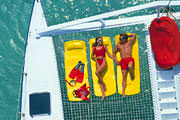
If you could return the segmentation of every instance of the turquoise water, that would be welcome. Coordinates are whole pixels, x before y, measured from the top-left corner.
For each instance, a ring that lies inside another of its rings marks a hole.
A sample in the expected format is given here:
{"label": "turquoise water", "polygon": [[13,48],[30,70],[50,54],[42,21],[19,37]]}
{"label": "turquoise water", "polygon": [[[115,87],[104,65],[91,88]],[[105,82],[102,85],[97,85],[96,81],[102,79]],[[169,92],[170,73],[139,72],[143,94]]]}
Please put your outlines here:
{"label": "turquoise water", "polygon": [[[1,25],[0,34],[0,120],[15,120],[16,116],[21,79],[21,75],[23,67],[24,59],[25,42],[26,40],[33,2],[33,0],[0,0],[0,27]],[[155,0],[42,0],[42,3],[48,25],[52,25],[69,21],[86,17],[115,10],[121,9],[132,6],[150,2]],[[132,16],[137,15],[150,14],[154,13],[154,10],[144,10],[136,12],[122,15],[121,17]]]}
{"label": "turquoise water", "polygon": [[8,0],[4,1],[0,0],[0,27],[1,25],[0,34],[0,120],[15,120],[16,116],[16,112],[18,101],[18,97],[20,85],[21,75],[23,66],[23,62],[24,54],[25,44],[28,28],[28,24],[30,19],[30,15],[33,3],[33,1],[15,0]]}

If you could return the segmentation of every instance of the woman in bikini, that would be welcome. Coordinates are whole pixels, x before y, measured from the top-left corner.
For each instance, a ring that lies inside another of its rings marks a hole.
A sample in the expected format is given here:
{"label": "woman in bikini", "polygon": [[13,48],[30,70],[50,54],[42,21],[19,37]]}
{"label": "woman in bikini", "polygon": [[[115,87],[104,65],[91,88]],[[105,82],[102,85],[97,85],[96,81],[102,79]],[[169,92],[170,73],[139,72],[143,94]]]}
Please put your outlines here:
{"label": "woman in bikini", "polygon": [[96,60],[96,74],[99,80],[98,82],[99,82],[102,93],[102,97],[101,101],[103,100],[106,95],[105,94],[106,90],[106,86],[103,80],[102,74],[103,70],[105,70],[107,68],[107,64],[105,58],[105,52],[107,53],[110,58],[114,60],[113,56],[110,54],[106,46],[104,45],[103,44],[103,40],[101,36],[100,36],[95,39],[95,43],[93,45],[92,53],[91,58],[92,60]]}

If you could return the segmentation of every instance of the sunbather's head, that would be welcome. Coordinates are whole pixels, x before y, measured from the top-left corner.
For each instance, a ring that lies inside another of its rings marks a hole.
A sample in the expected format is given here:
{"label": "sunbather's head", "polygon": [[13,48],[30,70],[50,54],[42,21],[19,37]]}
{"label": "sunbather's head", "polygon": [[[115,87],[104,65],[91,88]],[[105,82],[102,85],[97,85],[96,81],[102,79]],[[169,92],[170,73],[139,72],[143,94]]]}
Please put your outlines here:
{"label": "sunbather's head", "polygon": [[97,36],[99,37],[96,37],[95,42],[93,45],[93,46],[102,45],[103,43],[103,38],[101,36]]}
{"label": "sunbather's head", "polygon": [[125,33],[120,33],[119,36],[120,44],[126,43],[128,38],[127,34]]}

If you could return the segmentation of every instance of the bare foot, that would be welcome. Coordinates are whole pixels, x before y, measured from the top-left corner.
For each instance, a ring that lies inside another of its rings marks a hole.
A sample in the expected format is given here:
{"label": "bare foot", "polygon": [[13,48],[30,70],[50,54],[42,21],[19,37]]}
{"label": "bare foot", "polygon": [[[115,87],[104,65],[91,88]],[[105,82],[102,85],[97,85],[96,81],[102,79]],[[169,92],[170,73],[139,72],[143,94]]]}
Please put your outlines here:
{"label": "bare foot", "polygon": [[124,98],[126,96],[124,95],[121,97]]}
{"label": "bare foot", "polygon": [[102,94],[102,98],[101,101],[103,101],[106,96],[105,93],[103,96]]}

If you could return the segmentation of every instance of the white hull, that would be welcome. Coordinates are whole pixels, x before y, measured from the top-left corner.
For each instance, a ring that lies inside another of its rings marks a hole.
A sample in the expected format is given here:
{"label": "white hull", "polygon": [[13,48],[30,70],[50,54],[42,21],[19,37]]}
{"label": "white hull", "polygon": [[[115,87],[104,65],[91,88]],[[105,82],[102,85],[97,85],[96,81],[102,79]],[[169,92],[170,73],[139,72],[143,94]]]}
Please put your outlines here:
{"label": "white hull", "polygon": [[[47,28],[47,26],[43,11],[40,2],[35,1],[31,20],[28,36],[25,58],[24,72],[28,75],[26,77],[24,73],[23,79],[22,104],[21,102],[21,113],[25,115],[20,119],[25,120],[59,120],[63,119],[63,114],[61,96],[57,67],[56,58],[53,44],[52,37],[48,37],[36,38],[37,36],[37,32],[43,30]],[[49,115],[43,115],[32,117],[30,116],[29,101],[29,95],[33,93],[42,93],[45,92],[49,92],[50,94],[50,106],[51,114]]]}

